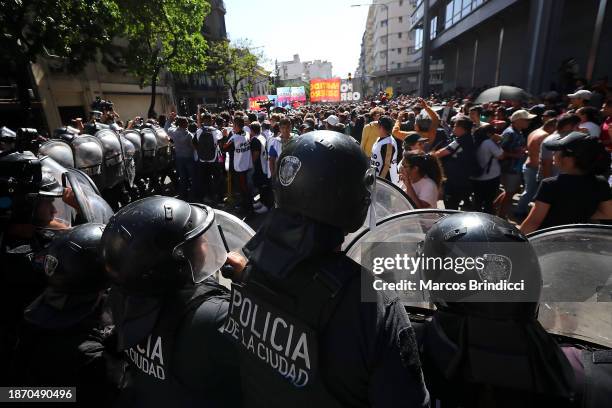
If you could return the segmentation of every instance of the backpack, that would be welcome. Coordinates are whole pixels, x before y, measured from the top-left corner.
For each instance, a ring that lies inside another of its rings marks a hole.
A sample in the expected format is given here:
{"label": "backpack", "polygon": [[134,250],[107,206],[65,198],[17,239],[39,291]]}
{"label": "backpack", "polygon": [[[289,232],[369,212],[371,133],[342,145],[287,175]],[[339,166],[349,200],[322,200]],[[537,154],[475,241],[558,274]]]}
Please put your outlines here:
{"label": "backpack", "polygon": [[203,161],[213,161],[217,156],[217,147],[214,134],[215,128],[208,126],[204,126],[200,129],[202,130],[199,137],[194,137],[194,141],[198,155],[198,158]]}

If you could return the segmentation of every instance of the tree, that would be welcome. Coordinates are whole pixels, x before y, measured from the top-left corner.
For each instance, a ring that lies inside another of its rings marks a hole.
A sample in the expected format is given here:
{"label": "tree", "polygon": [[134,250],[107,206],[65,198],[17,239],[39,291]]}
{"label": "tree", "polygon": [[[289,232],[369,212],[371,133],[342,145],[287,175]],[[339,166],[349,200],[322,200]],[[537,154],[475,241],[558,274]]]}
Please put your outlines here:
{"label": "tree", "polygon": [[26,122],[30,121],[30,97],[27,90],[30,86],[29,71],[29,64],[37,61],[40,56],[49,56],[58,57],[64,60],[64,66],[72,73],[79,72],[89,62],[95,60],[99,52],[109,47],[116,30],[119,13],[116,3],[112,0],[0,0],[0,52],[2,71],[17,81],[19,96]]}
{"label": "tree", "polygon": [[173,73],[187,75],[205,71],[208,59],[207,54],[208,47],[206,41],[201,32],[205,18],[210,11],[210,4],[205,0],[118,0],[124,24],[122,34],[128,41],[126,60],[129,71],[139,77],[141,86],[151,85],[151,100],[148,115],[155,116],[156,88],[160,72],[164,68]]}
{"label": "tree", "polygon": [[228,87],[234,101],[239,101],[241,98],[241,85],[244,85],[243,89],[251,91],[255,80],[254,74],[257,73],[260,60],[262,55],[251,52],[250,43],[246,40],[240,40],[233,44],[226,41],[219,41],[212,45],[211,50],[211,64],[208,66],[212,76],[223,80]]}

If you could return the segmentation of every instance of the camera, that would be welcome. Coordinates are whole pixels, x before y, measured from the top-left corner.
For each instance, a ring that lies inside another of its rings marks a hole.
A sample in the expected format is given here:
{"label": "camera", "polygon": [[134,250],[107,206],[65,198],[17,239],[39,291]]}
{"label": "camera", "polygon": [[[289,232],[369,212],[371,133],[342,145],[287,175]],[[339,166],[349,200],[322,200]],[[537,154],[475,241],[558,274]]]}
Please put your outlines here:
{"label": "camera", "polygon": [[39,138],[39,134],[37,130],[32,128],[19,128],[16,133],[16,138],[15,149],[21,152],[25,151],[38,152],[41,142]]}
{"label": "camera", "polygon": [[27,151],[0,155],[0,226],[4,226],[5,222],[26,223],[31,223],[35,200],[38,194],[42,177],[41,163],[38,159],[32,152]]}
{"label": "camera", "polygon": [[91,105],[92,111],[99,111],[103,113],[107,111],[113,111],[114,104],[109,100],[104,100],[99,97],[97,97]]}

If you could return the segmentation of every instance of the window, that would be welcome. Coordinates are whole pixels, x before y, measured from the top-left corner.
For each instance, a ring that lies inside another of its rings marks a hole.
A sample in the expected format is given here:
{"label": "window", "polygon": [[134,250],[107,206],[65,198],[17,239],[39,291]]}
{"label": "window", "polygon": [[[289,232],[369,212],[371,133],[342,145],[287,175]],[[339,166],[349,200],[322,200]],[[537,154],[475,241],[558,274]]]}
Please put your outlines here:
{"label": "window", "polygon": [[397,69],[400,69],[401,67],[401,63],[397,63]]}
{"label": "window", "polygon": [[382,27],[386,26],[387,24],[387,20],[381,20],[380,25]]}
{"label": "window", "polygon": [[402,49],[401,48],[397,48],[397,53],[400,54],[401,54]]}
{"label": "window", "polygon": [[403,0],[399,0],[399,6],[400,8],[403,4]]}
{"label": "window", "polygon": [[471,12],[472,8],[472,0],[463,0],[463,6],[461,14],[461,18],[463,18],[469,14]]}
{"label": "window", "polygon": [[430,20],[430,39],[433,40],[437,35],[437,15]]}
{"label": "window", "polygon": [[403,17],[401,16],[398,17],[399,23],[402,23],[403,21]]}
{"label": "window", "polygon": [[413,47],[408,47],[407,50],[408,54],[413,54],[415,52],[415,48]]}
{"label": "window", "polygon": [[402,39],[400,38],[402,38],[402,34],[400,31],[398,34],[398,38]]}
{"label": "window", "polygon": [[446,8],[445,21],[445,27],[447,28],[451,26],[452,26],[453,8],[453,0],[452,0],[447,4]]}
{"label": "window", "polygon": [[462,4],[462,0],[454,0],[453,13],[453,24],[457,23],[461,18]]}
{"label": "window", "polygon": [[422,48],[423,42],[423,29],[421,28],[417,28],[415,31],[415,50],[418,50]]}

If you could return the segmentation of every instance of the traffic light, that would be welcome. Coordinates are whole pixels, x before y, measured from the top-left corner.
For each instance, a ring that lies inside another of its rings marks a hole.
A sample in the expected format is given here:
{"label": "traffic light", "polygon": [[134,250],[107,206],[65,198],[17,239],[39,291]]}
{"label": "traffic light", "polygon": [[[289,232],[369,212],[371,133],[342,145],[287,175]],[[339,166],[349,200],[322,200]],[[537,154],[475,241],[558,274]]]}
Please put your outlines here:
{"label": "traffic light", "polygon": [[352,75],[349,71],[348,76],[348,80],[351,81],[352,79]]}

